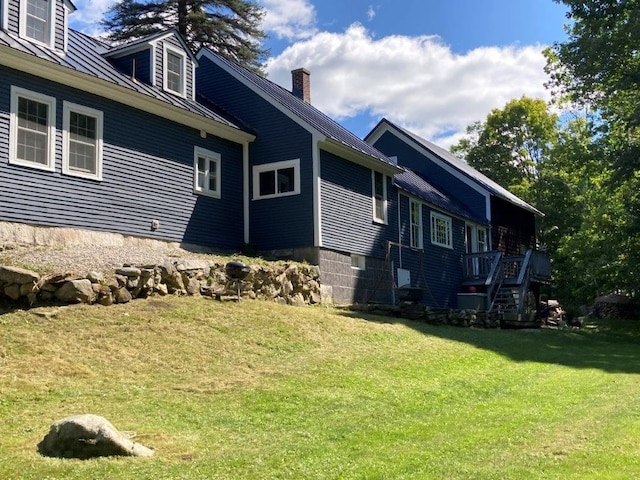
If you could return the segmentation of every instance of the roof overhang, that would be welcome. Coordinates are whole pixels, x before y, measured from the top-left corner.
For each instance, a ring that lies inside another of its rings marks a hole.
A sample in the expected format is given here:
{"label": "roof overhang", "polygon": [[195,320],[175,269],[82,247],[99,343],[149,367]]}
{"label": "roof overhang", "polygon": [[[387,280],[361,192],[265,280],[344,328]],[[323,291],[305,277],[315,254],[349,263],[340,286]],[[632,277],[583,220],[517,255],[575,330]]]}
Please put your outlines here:
{"label": "roof overhang", "polygon": [[329,138],[325,138],[323,141],[319,142],[319,148],[355,163],[391,176],[403,172],[402,168],[384,162],[362,152],[355,150],[351,147]]}
{"label": "roof overhang", "polygon": [[195,129],[241,144],[255,140],[256,136],[237,128],[218,122],[144,94],[99,78],[89,75],[18,50],[10,47],[0,46],[0,64],[16,70],[31,74],[38,77],[65,85],[112,100]]}

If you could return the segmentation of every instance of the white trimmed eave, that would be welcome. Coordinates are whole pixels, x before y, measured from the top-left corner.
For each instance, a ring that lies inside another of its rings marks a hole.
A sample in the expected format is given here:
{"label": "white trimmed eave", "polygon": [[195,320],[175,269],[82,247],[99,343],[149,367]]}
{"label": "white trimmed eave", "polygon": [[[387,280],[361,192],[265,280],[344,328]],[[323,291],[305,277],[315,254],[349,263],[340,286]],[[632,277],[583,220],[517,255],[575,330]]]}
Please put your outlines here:
{"label": "white trimmed eave", "polygon": [[238,143],[251,142],[255,140],[256,136],[239,129],[216,121],[167,103],[150,96],[113,83],[72,69],[12,48],[0,46],[0,64],[19,71],[27,73],[109,99],[198,130]]}
{"label": "white trimmed eave", "polygon": [[392,176],[403,172],[403,168],[386,163],[381,160],[354,149],[335,140],[328,138],[326,138],[319,143],[320,148],[359,165],[378,171],[386,175]]}

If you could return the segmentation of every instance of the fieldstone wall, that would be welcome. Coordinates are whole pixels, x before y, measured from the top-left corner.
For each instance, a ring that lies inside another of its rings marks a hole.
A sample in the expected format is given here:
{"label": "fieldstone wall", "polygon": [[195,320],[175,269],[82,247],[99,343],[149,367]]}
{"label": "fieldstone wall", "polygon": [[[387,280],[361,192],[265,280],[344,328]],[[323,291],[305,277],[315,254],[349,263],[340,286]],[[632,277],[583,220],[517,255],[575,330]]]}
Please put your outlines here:
{"label": "fieldstone wall", "polygon": [[[0,266],[0,301],[8,301],[30,305],[59,303],[63,304],[81,303],[109,305],[128,302],[135,298],[146,298],[153,295],[204,295],[218,298],[237,297],[237,283],[225,275],[225,265],[198,259],[192,259],[151,265],[128,265],[118,269],[112,277],[107,278],[100,272],[89,272],[84,278],[63,274],[41,275],[32,271],[9,266]],[[300,305],[321,303],[319,273],[317,266],[285,264],[281,266],[251,266],[251,272],[245,280],[240,282],[241,297],[273,301],[283,304]]]}

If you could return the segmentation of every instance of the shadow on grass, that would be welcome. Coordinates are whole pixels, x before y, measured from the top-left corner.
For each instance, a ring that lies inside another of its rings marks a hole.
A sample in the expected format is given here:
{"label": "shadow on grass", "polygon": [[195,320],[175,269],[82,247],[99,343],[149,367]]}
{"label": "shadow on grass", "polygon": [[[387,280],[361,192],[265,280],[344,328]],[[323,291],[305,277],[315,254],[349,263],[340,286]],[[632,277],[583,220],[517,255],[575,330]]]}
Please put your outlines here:
{"label": "shadow on grass", "polygon": [[613,373],[640,373],[640,321],[595,320],[584,328],[577,330],[560,330],[546,329],[512,330],[468,328],[440,325],[432,325],[423,322],[344,310],[340,313],[344,316],[379,323],[391,323],[404,325],[423,334],[472,345],[478,348],[491,351],[517,362],[532,362],[556,364],[574,368],[595,369]]}

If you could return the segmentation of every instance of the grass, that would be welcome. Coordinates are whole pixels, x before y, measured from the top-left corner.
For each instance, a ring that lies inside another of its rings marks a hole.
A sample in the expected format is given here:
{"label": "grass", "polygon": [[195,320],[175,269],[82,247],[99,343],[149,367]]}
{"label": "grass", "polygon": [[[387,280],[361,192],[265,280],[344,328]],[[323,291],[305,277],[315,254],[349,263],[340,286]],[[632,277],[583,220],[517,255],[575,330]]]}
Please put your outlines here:
{"label": "grass", "polygon": [[[640,324],[607,322],[585,330],[500,331],[443,327],[323,308],[297,308],[247,300],[240,304],[192,298],[161,298],[110,307],[80,306],[62,308],[53,319],[18,310],[0,314],[0,473],[2,479],[426,479],[635,478],[640,476]],[[53,421],[79,412],[103,415],[121,430],[137,432],[136,440],[158,452],[153,459],[60,460],[41,457],[35,447]]]}

